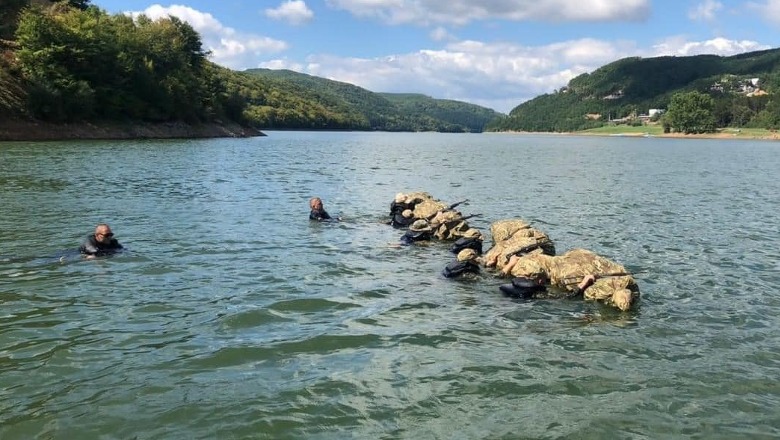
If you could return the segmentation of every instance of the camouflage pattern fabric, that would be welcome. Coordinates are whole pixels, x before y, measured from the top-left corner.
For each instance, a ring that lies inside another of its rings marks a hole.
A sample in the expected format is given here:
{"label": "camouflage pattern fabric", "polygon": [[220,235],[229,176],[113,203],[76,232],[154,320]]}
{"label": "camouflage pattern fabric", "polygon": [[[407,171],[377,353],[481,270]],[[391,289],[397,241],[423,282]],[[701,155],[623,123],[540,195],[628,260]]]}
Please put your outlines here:
{"label": "camouflage pattern fabric", "polygon": [[461,220],[461,221],[453,223],[448,226],[448,235],[444,240],[456,240],[465,236],[467,230],[472,229],[469,225],[465,220]]}
{"label": "camouflage pattern fabric", "polygon": [[531,225],[520,219],[507,219],[497,221],[491,224],[490,230],[492,238],[494,244],[501,242],[507,239],[520,229],[530,228]]}
{"label": "camouflage pattern fabric", "polygon": [[449,206],[438,200],[430,199],[426,199],[415,205],[414,214],[415,218],[426,218],[426,219],[435,215],[440,211],[447,209],[447,207]]}
{"label": "camouflage pattern fabric", "polygon": [[[492,248],[486,253],[485,258],[486,262],[491,262],[490,266],[494,266],[499,270],[503,269],[511,256],[522,252],[521,255],[538,254],[543,254],[548,255],[554,252],[554,248],[551,243],[546,237],[541,239],[530,237],[516,236],[518,237],[512,237],[499,245]],[[552,249],[552,252],[546,251],[546,249]]]}
{"label": "camouflage pattern fabric", "polygon": [[479,240],[483,240],[484,238],[483,234],[477,229],[473,228],[469,228],[469,229],[463,232],[463,237],[470,238],[478,238]]}
{"label": "camouflage pattern fabric", "polygon": [[472,249],[467,248],[462,250],[458,253],[456,258],[458,262],[473,261],[471,260],[476,261],[478,257],[477,252]]}
{"label": "camouflage pattern fabric", "polygon": [[439,211],[431,220],[431,224],[434,226],[443,225],[454,222],[455,222],[464,216],[461,213],[455,210]]}
{"label": "camouflage pattern fabric", "polygon": [[[422,191],[417,191],[405,193],[401,192],[396,195],[396,199],[403,198],[401,202],[395,200],[394,203],[414,204],[416,208],[418,204],[422,207],[413,211],[414,218],[419,219],[426,219],[436,213],[435,212],[434,207],[440,205],[446,208],[446,205],[432,197],[429,193]],[[426,212],[434,210],[428,215],[424,215]]]}
{"label": "camouflage pattern fabric", "polygon": [[470,228],[467,222],[463,220],[457,220],[452,222],[443,224],[438,227],[435,231],[434,234],[435,237],[441,240],[456,240],[459,238],[464,236],[463,234]]}
{"label": "camouflage pattern fabric", "polygon": [[428,192],[416,191],[418,192],[412,192],[406,193],[406,203],[419,203],[425,200],[435,200]]}
{"label": "camouflage pattern fabric", "polygon": [[[579,282],[585,275],[592,274],[597,276],[596,282],[584,291],[584,300],[599,301],[617,308],[623,311],[629,310],[639,299],[639,289],[633,277],[627,273],[625,267],[591,251],[583,249],[573,249],[560,256],[548,256],[540,253],[527,255],[519,259],[509,274],[516,277],[546,275],[550,280],[551,286],[568,291],[573,291]],[[598,275],[617,274],[628,274],[623,276],[612,276],[599,278]]]}
{"label": "camouflage pattern fabric", "polygon": [[[431,223],[435,229],[434,236],[441,240],[448,240],[452,238],[453,231],[460,225],[465,224],[465,221],[458,221],[463,217],[460,212],[453,210],[448,210],[446,211],[439,211],[432,220]],[[462,231],[465,231],[468,227]]]}
{"label": "camouflage pattern fabric", "polygon": [[[540,276],[549,276],[548,274],[553,263],[551,260],[555,256],[546,255],[539,251],[535,252],[532,252],[520,258],[512,268],[510,275],[514,277],[521,277],[536,278]],[[502,267],[506,264],[504,263]]]}
{"label": "camouflage pattern fabric", "polygon": [[493,238],[493,246],[484,254],[484,261],[487,266],[494,266],[499,269],[503,268],[509,257],[521,250],[536,246],[540,248],[536,250],[529,250],[528,253],[541,253],[549,255],[555,255],[555,248],[553,242],[544,232],[532,227],[526,222],[520,219],[514,219],[510,220],[501,220],[491,224],[491,234]]}
{"label": "camouflage pattern fabric", "polygon": [[415,208],[413,212],[413,217],[417,219],[427,219],[432,217],[431,224],[434,230],[433,236],[440,240],[455,240],[461,237],[470,228],[468,224],[465,220],[459,220],[464,217],[458,210],[450,210],[448,205],[441,201],[432,197],[429,193],[422,191],[414,192],[405,193],[405,203],[415,203]]}

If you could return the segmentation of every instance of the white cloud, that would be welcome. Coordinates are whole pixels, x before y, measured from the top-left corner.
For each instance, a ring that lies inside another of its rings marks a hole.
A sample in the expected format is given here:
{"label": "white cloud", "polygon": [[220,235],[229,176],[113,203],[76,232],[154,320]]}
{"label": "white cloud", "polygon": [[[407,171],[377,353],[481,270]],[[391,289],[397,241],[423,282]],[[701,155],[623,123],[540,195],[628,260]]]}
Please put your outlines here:
{"label": "white cloud", "polygon": [[500,0],[484,1],[462,0],[327,0],[328,5],[334,8],[345,10],[357,16],[374,18],[392,24],[402,24],[413,23],[423,25],[445,24],[464,25],[470,22],[492,19],[517,21],[534,20],[553,22],[584,21],[589,22],[626,21],[643,21],[650,15],[650,0]]}
{"label": "white cloud", "polygon": [[430,38],[434,41],[443,41],[448,40],[450,41],[455,39],[455,36],[450,33],[446,28],[439,26],[429,32]]}
{"label": "white cloud", "polygon": [[177,5],[166,7],[156,4],[142,10],[127,13],[134,17],[143,14],[153,19],[174,16],[188,23],[200,34],[204,48],[211,52],[211,60],[220,65],[239,70],[255,64],[253,60],[260,56],[282,52],[288,48],[288,44],[283,41],[255,34],[238,32],[232,28],[224,26],[210,14],[193,9],[187,6]]}
{"label": "white cloud", "polygon": [[750,9],[756,11],[757,16],[761,17],[767,21],[774,24],[780,24],[780,0],[767,0],[763,2],[750,2],[747,4]]}
{"label": "white cloud", "polygon": [[[212,51],[214,62],[239,71],[250,67],[283,68],[354,84],[376,92],[416,92],[439,98],[452,99],[475,103],[506,112],[523,102],[539,95],[559,89],[576,76],[628,56],[648,57],[665,55],[684,56],[703,54],[729,55],[771,48],[753,41],[719,38],[703,41],[691,41],[682,37],[670,37],[643,49],[632,41],[611,41],[588,38],[575,39],[538,46],[531,46],[508,42],[457,41],[442,25],[434,28],[430,35],[434,40],[450,42],[441,48],[370,58],[354,58],[319,54],[311,55],[305,60],[278,57],[274,60],[272,55],[286,50],[288,46],[284,41],[249,33],[241,33],[223,25],[211,15],[188,7],[175,5],[166,8],[155,4],[143,12],[153,18],[174,15],[190,23],[202,36],[205,48]],[[420,8],[424,0],[329,0],[343,4],[360,5],[386,11],[408,5]],[[521,4],[522,0],[497,0],[489,2],[491,6],[470,6],[470,0],[449,0],[454,9],[475,8],[493,13]],[[777,12],[780,20],[780,0],[771,0],[767,4],[755,5]],[[439,11],[443,2],[428,0],[424,3],[428,11]],[[545,5],[562,4],[566,0],[557,0],[552,3],[542,1]]]}
{"label": "white cloud", "polygon": [[694,8],[690,10],[688,15],[690,19],[704,21],[715,21],[717,17],[717,12],[723,8],[723,4],[718,1],[712,0],[706,0],[699,4]]}
{"label": "white cloud", "polygon": [[764,45],[754,41],[743,40],[739,41],[722,38],[716,38],[704,41],[687,41],[681,37],[670,37],[653,46],[651,56],[661,56],[665,55],[680,56],[688,56],[706,54],[712,54],[726,56],[735,55],[741,53],[768,49],[772,46]]}
{"label": "white cloud", "polygon": [[277,59],[261,63],[257,66],[264,68],[278,70],[286,69],[291,70],[298,72],[306,72],[306,65],[294,61],[290,61],[285,59]]}
{"label": "white cloud", "polygon": [[294,25],[299,25],[310,21],[314,16],[313,11],[307,7],[306,3],[302,0],[288,0],[281,4],[276,8],[265,9],[265,15],[271,19],[285,21]]}
{"label": "white cloud", "polygon": [[169,16],[175,16],[187,22],[200,32],[219,32],[224,28],[219,21],[214,18],[211,14],[198,11],[187,6],[179,5],[173,5],[169,7],[164,7],[158,4],[147,7],[144,11],[138,11],[128,12],[131,16],[136,17],[142,13],[152,19],[164,18]]}
{"label": "white cloud", "polygon": [[459,100],[477,103],[505,112],[524,101],[561,87],[574,77],[628,54],[629,48],[589,39],[583,39],[536,47],[527,47],[505,43],[490,44],[474,41],[455,42],[442,50],[422,50],[417,52],[369,59],[361,58],[344,58],[321,55],[311,56],[304,67],[285,60],[275,60],[260,65],[269,68],[285,68],[361,86],[369,90],[381,92],[417,92],[438,98]]}
{"label": "white cloud", "polygon": [[686,56],[705,53],[727,55],[769,48],[753,41],[733,41],[721,38],[700,42],[692,42],[679,38],[666,40],[648,49],[639,49],[634,42],[580,39],[533,47],[507,43],[488,43],[476,41],[462,41],[453,43],[440,50],[422,50],[412,53],[373,58],[348,58],[323,55],[311,55],[304,64],[279,59],[263,63],[259,66],[276,69],[284,68],[357,85],[376,92],[416,92],[443,99],[452,99],[475,103],[506,113],[523,102],[545,93],[549,93],[566,85],[572,78],[622,58],[633,56],[650,57],[664,55]]}

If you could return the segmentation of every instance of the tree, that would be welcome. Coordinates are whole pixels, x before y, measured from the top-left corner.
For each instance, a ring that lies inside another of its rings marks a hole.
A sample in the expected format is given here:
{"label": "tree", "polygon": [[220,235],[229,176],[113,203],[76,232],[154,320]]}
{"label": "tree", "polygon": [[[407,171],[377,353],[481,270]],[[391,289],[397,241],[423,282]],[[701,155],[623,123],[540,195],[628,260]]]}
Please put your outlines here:
{"label": "tree", "polygon": [[0,39],[11,39],[13,36],[16,29],[19,13],[23,7],[28,4],[28,0],[0,0]]}
{"label": "tree", "polygon": [[754,126],[775,130],[780,129],[780,101],[776,99],[768,102],[767,106],[756,116]]}
{"label": "tree", "polygon": [[[90,0],[69,0],[64,3],[66,3],[70,6],[80,10],[85,10],[89,8],[90,4]],[[55,2],[59,0],[57,0],[52,1]]]}
{"label": "tree", "polygon": [[665,121],[673,131],[680,132],[687,134],[710,133],[714,132],[716,128],[716,122],[714,114],[714,101],[709,95],[699,92],[694,91],[692,92],[674,94],[671,99],[670,104],[665,116]]}

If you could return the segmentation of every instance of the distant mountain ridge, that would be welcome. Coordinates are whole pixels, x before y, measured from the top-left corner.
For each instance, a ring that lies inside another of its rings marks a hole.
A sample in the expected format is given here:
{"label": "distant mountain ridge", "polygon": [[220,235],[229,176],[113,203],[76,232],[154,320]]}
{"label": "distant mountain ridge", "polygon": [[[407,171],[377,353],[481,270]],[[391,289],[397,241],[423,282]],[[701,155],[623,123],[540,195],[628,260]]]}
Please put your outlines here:
{"label": "distant mountain ridge", "polygon": [[[405,93],[376,93],[352,84],[332,80],[288,70],[250,69],[242,72],[252,78],[259,78],[271,85],[279,93],[286,93],[304,100],[298,104],[304,107],[314,106],[327,116],[315,122],[316,126],[311,126],[311,120],[302,121],[304,126],[293,125],[286,128],[379,130],[393,131],[481,132],[489,122],[503,115],[491,109],[459,101],[436,99],[421,94]],[[267,103],[249,100],[249,113],[258,108],[267,107]]]}
{"label": "distant mountain ridge", "polygon": [[15,0],[0,12],[0,119],[58,124],[80,123],[106,126],[151,125],[157,128],[205,125],[231,127],[234,123],[251,133],[261,129],[475,132],[511,130],[530,131],[576,131],[618,122],[639,125],[656,121],[670,128],[673,117],[696,113],[687,109],[662,115],[674,99],[696,94],[702,98],[708,129],[727,127],[780,129],[780,48],[728,56],[703,55],[686,57],[624,58],[574,78],[565,87],[516,106],[508,116],[478,105],[409,93],[377,93],[354,85],[287,70],[253,69],[239,72],[211,63],[197,32],[187,23],[174,17],[133,19],[122,14],[110,14],[87,1]]}
{"label": "distant mountain ridge", "polygon": [[247,128],[248,134],[263,129],[349,130],[481,132],[488,122],[502,115],[494,110],[462,102],[436,99],[416,94],[380,94],[349,84],[285,70],[256,69],[238,72],[210,62],[199,35],[188,23],[175,17],[153,19],[143,16],[136,19],[120,14],[110,14],[86,0],[11,0],[0,12],[0,120],[14,120],[14,128],[26,121],[50,124],[87,123],[114,128],[126,124],[155,126],[155,133],[165,124],[224,126],[231,133],[236,133],[231,124]]}
{"label": "distant mountain ridge", "polygon": [[666,109],[675,93],[698,91],[711,95],[716,103],[716,116],[719,126],[751,126],[767,128],[780,123],[780,104],[777,99],[780,88],[780,49],[771,49],[730,56],[702,55],[682,57],[624,58],[572,79],[566,86],[550,94],[541,95],[514,108],[508,116],[489,125],[490,130],[552,131],[576,131],[602,125],[612,119],[630,118],[647,113],[651,109]]}

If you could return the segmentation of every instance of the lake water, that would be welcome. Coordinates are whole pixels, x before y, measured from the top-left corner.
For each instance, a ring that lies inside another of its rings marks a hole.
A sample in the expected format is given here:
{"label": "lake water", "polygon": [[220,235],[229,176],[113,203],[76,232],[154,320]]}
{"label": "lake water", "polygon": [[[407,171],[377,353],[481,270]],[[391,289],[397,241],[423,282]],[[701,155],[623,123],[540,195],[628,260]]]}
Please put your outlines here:
{"label": "lake water", "polygon": [[[270,132],[268,137],[245,139],[103,142],[0,143],[0,439],[189,439],[300,438],[328,439],[625,438],[780,438],[780,203],[780,144],[765,141],[511,135]],[[492,220],[522,217],[552,237],[559,253],[577,246],[591,249],[634,270],[643,297],[638,309],[625,313],[581,301],[516,301],[502,296],[496,287],[503,281],[488,274],[478,281],[455,282],[442,278],[440,271],[453,257],[443,242],[426,247],[393,247],[402,233],[383,224],[395,192],[424,190],[448,203],[469,199],[463,214],[483,214],[470,223],[486,232]],[[108,222],[127,251],[112,258],[83,261],[75,250],[97,222]],[[321,196],[329,213],[343,215],[341,224],[309,223],[308,198]]]}

